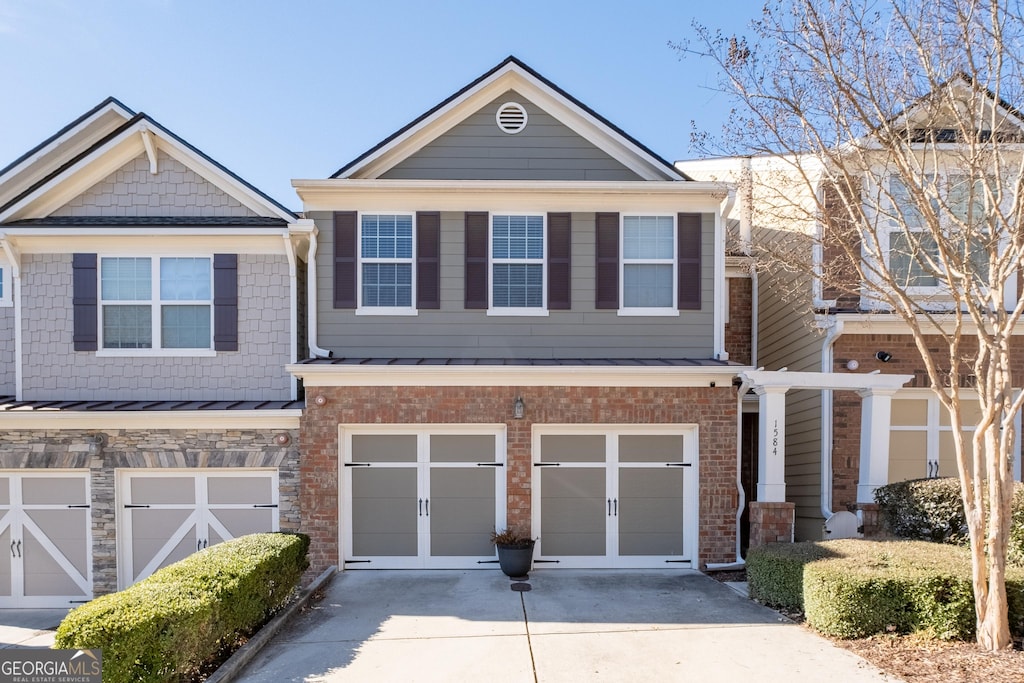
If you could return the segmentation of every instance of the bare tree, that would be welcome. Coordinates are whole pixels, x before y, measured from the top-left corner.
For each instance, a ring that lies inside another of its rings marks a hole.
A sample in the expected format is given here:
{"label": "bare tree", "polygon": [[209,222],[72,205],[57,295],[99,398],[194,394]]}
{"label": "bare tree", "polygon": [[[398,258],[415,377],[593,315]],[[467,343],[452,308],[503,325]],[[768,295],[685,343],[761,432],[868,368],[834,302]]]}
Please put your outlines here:
{"label": "bare tree", "polygon": [[[814,274],[824,298],[857,302],[858,307],[903,319],[915,342],[932,388],[949,414],[970,538],[978,643],[988,651],[1010,647],[1005,574],[1012,502],[1015,419],[1024,401],[1011,370],[1012,339],[1024,307],[1017,285],[1024,256],[1024,233],[1017,222],[1024,196],[1024,119],[1009,102],[1022,102],[1024,22],[1020,0],[791,0],[768,3],[749,39],[724,36],[697,26],[701,50],[720,64],[724,87],[735,95],[737,108],[714,151],[762,156],[776,172],[756,174],[763,186],[759,220],[777,235],[794,230],[802,239],[773,241],[760,245],[762,261],[787,270]],[[971,438],[965,438],[961,387],[976,389],[981,415]]]}

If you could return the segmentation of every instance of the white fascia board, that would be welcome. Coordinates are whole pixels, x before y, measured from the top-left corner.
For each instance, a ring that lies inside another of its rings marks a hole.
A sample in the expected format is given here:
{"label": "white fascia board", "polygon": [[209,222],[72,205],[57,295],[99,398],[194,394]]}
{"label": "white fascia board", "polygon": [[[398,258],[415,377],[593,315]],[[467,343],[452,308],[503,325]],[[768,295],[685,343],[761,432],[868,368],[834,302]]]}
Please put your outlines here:
{"label": "white fascia board", "polygon": [[679,181],[505,181],[370,180],[329,179],[325,180],[293,180],[292,184],[303,201],[305,211],[332,211],[344,207],[378,206],[386,205],[393,210],[421,210],[427,205],[433,210],[463,211],[492,210],[496,206],[527,206],[532,210],[587,211],[616,211],[635,210],[648,212],[664,208],[671,211],[692,211],[717,214],[729,190],[720,183]]}
{"label": "white fascia board", "polygon": [[[53,168],[58,167],[131,118],[135,115],[113,101],[106,105],[39,149],[16,165],[7,170],[0,178],[0,205],[4,204],[21,191],[44,176]],[[70,146],[57,157],[49,161],[45,167],[33,168],[48,156],[58,151],[63,146]]]}
{"label": "white fascia board", "polygon": [[305,387],[424,386],[499,386],[506,387],[597,386],[620,387],[708,387],[713,382],[718,386],[731,386],[732,379],[742,371],[751,369],[745,366],[717,367],[665,367],[511,366],[382,366],[293,364],[285,367],[287,371],[302,379]]}
{"label": "white fascia board", "polygon": [[79,412],[41,409],[37,410],[14,410],[0,412],[0,429],[8,430],[131,429],[208,429],[212,430],[239,429],[269,430],[280,429],[298,429],[303,410],[297,409],[273,411],[260,410],[148,411],[113,411]]}
{"label": "white fascia board", "polygon": [[739,374],[743,382],[756,389],[780,389],[851,390],[856,391],[865,390],[896,391],[913,379],[913,375],[900,374],[842,373],[805,372],[745,370]]}
{"label": "white fascia board", "polygon": [[146,152],[141,136],[135,131],[127,131],[78,161],[0,213],[0,223],[22,219],[45,218],[75,197],[84,192],[141,154]]}
{"label": "white fascia board", "polygon": [[261,254],[285,254],[286,250],[282,237],[289,237],[288,229],[276,228],[133,228],[128,229],[106,228],[39,228],[25,227],[21,228],[8,228],[0,234],[14,243],[22,254],[75,253],[79,252],[130,253],[179,253],[187,251],[207,251],[211,253]]}
{"label": "white fascia board", "polygon": [[[830,314],[821,318],[831,318],[842,323],[844,327],[844,335],[859,334],[874,334],[907,335],[912,334],[908,322],[896,315],[870,313],[852,313]],[[925,334],[936,334],[947,325],[951,329],[957,321],[953,315],[937,315],[933,316],[935,322],[930,321],[925,318],[921,317],[919,322]],[[962,322],[961,328],[962,332],[971,335],[976,334],[977,326],[969,317],[965,316]],[[1024,335],[1024,326],[1018,325],[1014,327],[1013,336]],[[819,327],[828,323],[819,321]]]}
{"label": "white fascia board", "polygon": [[562,95],[514,64],[510,64],[450,102],[413,128],[398,136],[341,177],[378,178],[397,164],[453,128],[482,107],[509,90],[515,90],[600,149],[646,180],[665,180],[670,178],[665,164],[634,144]]}

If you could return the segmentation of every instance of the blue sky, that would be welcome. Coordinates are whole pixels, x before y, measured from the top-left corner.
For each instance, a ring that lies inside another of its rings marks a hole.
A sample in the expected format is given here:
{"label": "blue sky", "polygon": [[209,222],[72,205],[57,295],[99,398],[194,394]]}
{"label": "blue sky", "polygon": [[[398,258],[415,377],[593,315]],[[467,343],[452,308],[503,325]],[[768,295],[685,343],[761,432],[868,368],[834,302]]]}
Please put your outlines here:
{"label": "blue sky", "polygon": [[730,104],[715,88],[717,72],[709,62],[692,56],[682,60],[666,43],[691,39],[693,20],[727,33],[742,32],[759,15],[763,0],[722,0],[714,4],[675,0],[507,1],[307,0],[0,0],[0,168],[108,96],[152,117],[288,207],[301,208],[289,180],[326,177],[511,54],[519,58],[666,159],[690,158],[690,121],[700,130],[719,131]]}

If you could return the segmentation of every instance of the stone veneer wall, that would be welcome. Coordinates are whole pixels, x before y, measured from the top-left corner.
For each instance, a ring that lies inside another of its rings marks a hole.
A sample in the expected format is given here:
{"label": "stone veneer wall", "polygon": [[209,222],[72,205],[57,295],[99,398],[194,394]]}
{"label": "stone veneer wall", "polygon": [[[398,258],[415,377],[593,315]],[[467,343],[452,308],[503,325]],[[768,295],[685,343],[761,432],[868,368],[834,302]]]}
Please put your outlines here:
{"label": "stone veneer wall", "polygon": [[[0,469],[14,470],[59,468],[89,470],[92,501],[93,567],[94,591],[97,595],[117,591],[116,542],[115,471],[121,468],[277,468],[279,481],[279,517],[281,530],[296,530],[300,527],[298,431],[292,430],[158,430],[129,430],[12,430],[0,432]],[[275,443],[274,437],[282,432],[290,434],[290,443],[283,447]]]}
{"label": "stone veneer wall", "polygon": [[[703,388],[529,387],[531,388],[479,387],[323,387],[307,388],[307,406],[302,422],[301,504],[303,512],[302,531],[311,536],[310,573],[315,574],[332,565],[340,565],[339,536],[339,424],[431,424],[504,423],[507,429],[507,522],[523,529],[531,526],[532,424],[699,424],[699,536],[697,565],[735,561],[736,546],[737,474],[737,399],[734,387]],[[511,420],[512,403],[521,394],[526,404],[526,419]],[[327,402],[318,407],[313,400],[322,395]]]}

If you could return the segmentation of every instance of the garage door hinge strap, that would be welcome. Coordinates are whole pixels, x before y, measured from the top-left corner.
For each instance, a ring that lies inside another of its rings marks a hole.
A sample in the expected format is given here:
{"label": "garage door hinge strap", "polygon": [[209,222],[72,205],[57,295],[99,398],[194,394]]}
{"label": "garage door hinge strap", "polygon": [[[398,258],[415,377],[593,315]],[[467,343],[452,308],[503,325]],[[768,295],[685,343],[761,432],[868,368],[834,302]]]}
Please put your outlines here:
{"label": "garage door hinge strap", "polygon": [[66,508],[73,509],[86,509],[92,507],[88,504],[70,504],[66,506],[68,507]]}
{"label": "garage door hinge strap", "polygon": [[544,560],[536,559],[532,561],[536,564],[541,563],[560,563],[560,560]]}
{"label": "garage door hinge strap", "polygon": [[684,559],[682,560],[665,560],[666,563],[688,563],[692,561],[688,559]]}
{"label": "garage door hinge strap", "polygon": [[126,504],[125,503],[124,508],[149,508],[150,506],[151,505],[145,504]]}
{"label": "garage door hinge strap", "polygon": [[276,504],[255,504],[254,503],[253,508],[276,508],[279,506]]}
{"label": "garage door hinge strap", "polygon": [[560,466],[560,463],[534,463],[532,464],[536,467],[541,467]]}
{"label": "garage door hinge strap", "polygon": [[370,560],[346,560],[345,559],[344,564],[369,563],[373,562]]}
{"label": "garage door hinge strap", "polygon": [[691,467],[693,463],[666,463],[666,466],[673,467]]}
{"label": "garage door hinge strap", "polygon": [[479,560],[481,561],[477,561],[477,564],[482,564],[497,563],[500,561],[496,560],[489,560],[485,561]]}
{"label": "garage door hinge strap", "polygon": [[369,463],[345,463],[344,466],[347,467],[369,467],[372,465]]}
{"label": "garage door hinge strap", "polygon": [[477,463],[477,466],[482,467],[502,467],[504,463]]}

